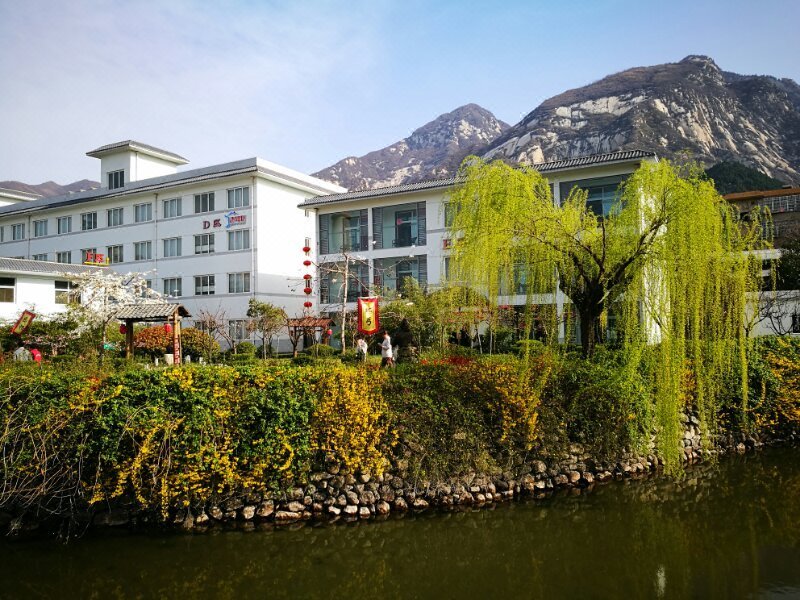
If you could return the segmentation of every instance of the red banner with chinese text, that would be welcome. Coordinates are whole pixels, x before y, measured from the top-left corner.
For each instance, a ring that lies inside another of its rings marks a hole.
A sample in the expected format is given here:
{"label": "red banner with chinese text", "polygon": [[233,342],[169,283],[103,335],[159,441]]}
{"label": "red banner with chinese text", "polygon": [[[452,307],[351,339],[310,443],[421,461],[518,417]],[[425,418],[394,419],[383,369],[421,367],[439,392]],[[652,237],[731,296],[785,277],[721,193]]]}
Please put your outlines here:
{"label": "red banner with chinese text", "polygon": [[37,315],[29,310],[24,310],[22,314],[12,328],[11,331],[12,334],[21,334],[25,333],[30,326],[33,320]]}
{"label": "red banner with chinese text", "polygon": [[379,328],[379,309],[377,296],[369,298],[358,298],[358,332],[369,335],[376,333]]}

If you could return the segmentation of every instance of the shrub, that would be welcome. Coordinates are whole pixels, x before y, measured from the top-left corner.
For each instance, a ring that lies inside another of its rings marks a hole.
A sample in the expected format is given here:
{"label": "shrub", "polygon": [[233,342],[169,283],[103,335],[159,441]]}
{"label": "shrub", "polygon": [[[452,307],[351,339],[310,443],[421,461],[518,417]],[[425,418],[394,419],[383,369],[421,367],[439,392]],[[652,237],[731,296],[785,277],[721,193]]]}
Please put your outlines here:
{"label": "shrub", "polygon": [[304,353],[310,356],[324,358],[332,357],[336,352],[334,348],[328,345],[324,344],[313,344],[304,350]]}
{"label": "shrub", "polygon": [[152,327],[145,327],[137,330],[134,334],[134,348],[138,351],[147,355],[152,358],[162,356],[172,344],[172,334],[167,332],[163,326],[154,326]]}
{"label": "shrub", "polygon": [[252,343],[248,341],[244,341],[239,343],[236,347],[236,353],[242,355],[247,355],[254,356],[256,351],[256,346]]}
{"label": "shrub", "polygon": [[213,358],[220,350],[219,343],[206,333],[195,328],[182,328],[181,335],[182,351],[184,355],[190,355],[195,358],[203,356],[207,359]]}

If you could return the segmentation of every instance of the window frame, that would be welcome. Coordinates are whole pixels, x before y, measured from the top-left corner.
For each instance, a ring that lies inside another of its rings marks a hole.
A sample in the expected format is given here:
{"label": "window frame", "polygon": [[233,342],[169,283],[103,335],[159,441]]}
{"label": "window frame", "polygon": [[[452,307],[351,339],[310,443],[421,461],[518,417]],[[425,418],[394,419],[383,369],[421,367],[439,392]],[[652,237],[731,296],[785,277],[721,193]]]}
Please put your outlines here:
{"label": "window frame", "polygon": [[[72,251],[60,251],[56,253],[56,262],[60,264],[72,264]],[[69,260],[67,262],[60,260],[65,254]]]}
{"label": "window frame", "polygon": [[[152,260],[152,240],[146,240],[144,241],[134,242],[134,261],[138,262]],[[140,256],[140,250],[147,249],[145,258]]]}
{"label": "window frame", "polygon": [[[0,277],[0,303],[15,303],[16,299],[16,289],[17,277]],[[6,293],[10,289],[11,299],[5,299]]]}
{"label": "window frame", "polygon": [[[106,254],[105,256],[109,264],[119,264],[124,262],[124,244],[115,244],[117,245],[107,246],[106,249]],[[116,256],[117,251],[119,252],[119,257]]]}
{"label": "window frame", "polygon": [[[162,286],[163,292],[165,296],[174,297],[183,297],[182,288],[182,277],[171,277],[169,278],[164,278],[162,282]],[[173,293],[172,291],[168,290],[168,282],[176,283],[177,293]]]}
{"label": "window frame", "polygon": [[[178,257],[182,256],[182,236],[176,236],[178,237],[164,238],[162,240],[162,252],[163,258],[169,258]],[[176,252],[174,253],[168,253],[168,245],[172,245],[170,244],[174,243]]]}
{"label": "window frame", "polygon": [[[227,209],[248,208],[250,205],[250,186],[238,186],[240,187],[230,188],[226,190],[227,194]],[[239,192],[239,197],[237,200],[237,192]]]}
{"label": "window frame", "polygon": [[[162,218],[167,219],[177,218],[182,216],[182,197],[176,197],[163,200],[162,203]],[[173,212],[172,208],[177,208]],[[174,212],[177,214],[170,214]],[[170,210],[167,210],[169,206]]]}
{"label": "window frame", "polygon": [[118,169],[120,170],[111,171],[107,172],[108,190],[117,189],[125,186],[125,169]]}
{"label": "window frame", "polygon": [[[107,210],[107,227],[118,227],[124,225],[124,207],[117,207],[108,209]],[[112,222],[112,215],[119,216],[119,222]]]}
{"label": "window frame", "polygon": [[[214,274],[208,274],[204,275],[194,275],[195,293],[196,296],[201,296],[216,295],[215,292],[216,283]],[[204,293],[202,288],[206,288],[207,291]]]}
{"label": "window frame", "polygon": [[[146,203],[134,204],[134,223],[144,223],[149,222],[153,220],[153,209],[152,202],[144,202]],[[140,213],[143,209],[146,213],[143,219]]]}
{"label": "window frame", "polygon": [[194,195],[194,214],[201,214],[215,211],[215,192],[211,191],[212,192],[205,192]]}
{"label": "window frame", "polygon": [[[203,234],[194,234],[194,245],[195,249],[194,254],[196,255],[211,254],[215,253],[215,233],[205,233]],[[203,238],[207,239],[207,243],[202,243]],[[203,248],[207,248],[204,252]]]}
{"label": "window frame", "polygon": [[[48,235],[47,231],[48,229],[48,219],[42,219],[40,220],[36,220],[32,222],[33,236],[35,238],[44,237]],[[43,231],[39,232],[40,226],[43,228]]]}
{"label": "window frame", "polygon": [[[250,250],[250,229],[248,228],[230,230],[227,232],[227,236],[228,246],[227,244],[228,251],[235,251]],[[237,247],[236,238],[241,238],[240,242],[243,247]]]}
{"label": "window frame", "polygon": [[25,240],[25,222],[21,223],[16,223],[11,225],[11,241],[20,241]]}
{"label": "window frame", "polygon": [[237,294],[250,293],[251,287],[251,273],[249,272],[242,272],[228,273],[228,294]]}
{"label": "window frame", "polygon": [[97,211],[91,211],[89,212],[81,213],[81,231],[89,231],[97,229]]}
{"label": "window frame", "polygon": [[[57,232],[59,235],[68,234],[72,232],[72,215],[68,216],[57,217]],[[66,228],[64,231],[62,228],[62,224],[66,224]]]}

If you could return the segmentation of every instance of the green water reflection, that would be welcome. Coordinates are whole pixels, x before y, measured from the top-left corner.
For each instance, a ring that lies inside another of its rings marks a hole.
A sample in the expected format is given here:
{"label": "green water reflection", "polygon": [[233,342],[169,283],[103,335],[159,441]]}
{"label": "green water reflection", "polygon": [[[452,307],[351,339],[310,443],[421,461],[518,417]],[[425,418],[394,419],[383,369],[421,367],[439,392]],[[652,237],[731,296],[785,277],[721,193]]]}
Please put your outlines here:
{"label": "green water reflection", "polygon": [[580,496],[563,495],[543,501],[516,503],[478,512],[434,514],[383,522],[285,530],[228,531],[199,535],[144,535],[94,536],[66,545],[45,541],[0,542],[1,597],[13,598],[197,598],[467,598],[471,597],[572,598],[663,598],[714,597],[724,598],[800,596],[800,449],[772,449],[758,455],[725,459],[719,466],[697,468],[679,483],[663,479],[607,485]]}

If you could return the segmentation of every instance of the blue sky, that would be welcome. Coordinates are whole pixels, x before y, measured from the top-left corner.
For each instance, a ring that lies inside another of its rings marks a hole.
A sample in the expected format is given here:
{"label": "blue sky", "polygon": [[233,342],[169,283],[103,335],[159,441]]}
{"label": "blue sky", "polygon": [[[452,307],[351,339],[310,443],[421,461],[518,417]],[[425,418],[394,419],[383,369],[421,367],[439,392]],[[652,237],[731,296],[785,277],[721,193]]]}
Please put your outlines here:
{"label": "blue sky", "polygon": [[313,172],[350,155],[360,155],[393,143],[436,116],[472,101],[512,124],[548,97],[630,67],[678,61],[689,54],[709,54],[723,70],[788,77],[800,82],[800,38],[797,34],[800,0],[742,0],[649,2],[645,0],[590,0],[477,2],[367,1],[335,2],[213,1],[0,0],[0,178],[36,183],[52,179],[60,183],[99,176],[99,163],[84,152],[113,141],[134,139],[178,153],[190,159],[189,169],[257,155],[303,172]]}

